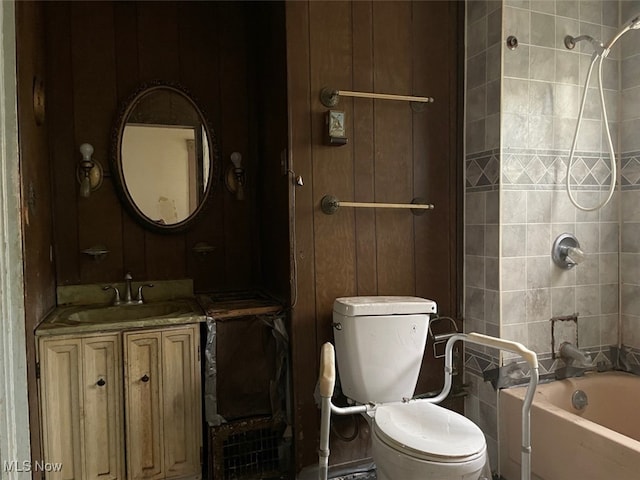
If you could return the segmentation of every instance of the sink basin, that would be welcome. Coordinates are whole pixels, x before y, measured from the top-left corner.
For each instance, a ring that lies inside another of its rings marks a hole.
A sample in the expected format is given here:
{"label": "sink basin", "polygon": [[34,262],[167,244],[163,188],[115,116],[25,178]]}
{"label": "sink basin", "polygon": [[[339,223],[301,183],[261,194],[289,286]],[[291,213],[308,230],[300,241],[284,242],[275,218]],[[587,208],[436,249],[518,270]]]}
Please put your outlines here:
{"label": "sink basin", "polygon": [[146,319],[171,315],[188,313],[192,311],[191,307],[187,304],[183,302],[168,302],[166,303],[159,303],[135,305],[123,305],[92,309],[88,309],[68,314],[67,320],[70,322],[79,323],[91,322],[89,323],[120,321],[125,321]]}
{"label": "sink basin", "polygon": [[96,306],[70,307],[59,312],[48,323],[52,326],[73,326],[94,324],[98,325],[117,322],[151,321],[155,319],[165,319],[198,314],[191,302],[184,300],[175,300],[171,301],[143,304],[108,306]]}

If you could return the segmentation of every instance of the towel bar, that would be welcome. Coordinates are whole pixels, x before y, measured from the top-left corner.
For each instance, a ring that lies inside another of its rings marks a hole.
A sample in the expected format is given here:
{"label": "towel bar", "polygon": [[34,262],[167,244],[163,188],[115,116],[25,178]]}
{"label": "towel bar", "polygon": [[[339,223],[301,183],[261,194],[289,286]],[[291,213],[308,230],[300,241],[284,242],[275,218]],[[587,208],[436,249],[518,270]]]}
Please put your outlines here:
{"label": "towel bar", "polygon": [[340,201],[337,197],[330,195],[325,195],[321,201],[321,208],[324,214],[333,214],[341,207],[368,208],[379,208],[402,209],[410,209],[414,215],[420,215],[424,214],[426,210],[431,210],[435,208],[433,204],[426,204],[422,198],[414,198],[410,204],[388,203],[364,202],[346,202]]}

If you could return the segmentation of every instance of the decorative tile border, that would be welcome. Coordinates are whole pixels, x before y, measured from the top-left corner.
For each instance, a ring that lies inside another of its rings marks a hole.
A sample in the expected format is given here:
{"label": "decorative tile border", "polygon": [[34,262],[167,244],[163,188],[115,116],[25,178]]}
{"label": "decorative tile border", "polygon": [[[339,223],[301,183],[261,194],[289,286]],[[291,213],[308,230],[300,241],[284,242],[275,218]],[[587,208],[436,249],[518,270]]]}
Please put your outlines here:
{"label": "decorative tile border", "polygon": [[626,361],[631,369],[640,371],[640,348],[629,347],[622,345],[625,352]]}
{"label": "decorative tile border", "polygon": [[484,372],[497,368],[498,360],[465,344],[465,361],[464,363],[465,371],[472,373],[478,376],[482,377]]}
{"label": "decorative tile border", "polygon": [[[498,367],[497,360],[490,357],[483,353],[468,347],[465,350],[465,371],[491,382],[500,388],[518,385],[526,383],[529,375],[529,367],[527,363],[519,359],[508,359],[503,366]],[[613,347],[607,346],[581,349],[592,358],[594,365],[598,365],[598,369],[602,371],[616,369],[614,356]],[[556,370],[565,366],[564,362],[560,359],[556,358],[550,353],[538,355],[540,381],[552,381],[556,379],[555,374]],[[640,349],[625,347],[627,361],[634,367],[637,366],[640,371]]]}
{"label": "decorative tile border", "polygon": [[498,148],[473,154],[467,156],[465,164],[465,187],[467,192],[494,190],[499,185],[500,175],[500,156]]}
{"label": "decorative tile border", "polygon": [[[511,189],[515,186],[524,186],[537,189],[555,189],[564,188],[569,152],[565,151],[517,149],[506,149],[501,154],[498,148],[466,156],[465,188],[467,192],[494,190],[501,184],[507,189]],[[588,152],[576,152],[572,169],[572,185],[577,189],[599,189],[608,188],[611,172],[608,153]],[[640,151],[622,153],[618,155],[622,190],[631,190],[640,189]]]}
{"label": "decorative tile border", "polygon": [[640,189],[640,151],[633,152],[626,152],[621,155],[621,178],[622,190],[635,190]]}
{"label": "decorative tile border", "polygon": [[[560,186],[564,188],[568,162],[568,152],[548,151],[539,150],[537,151],[512,151],[503,154],[502,176],[501,181],[506,185],[530,186],[553,188]],[[598,188],[609,184],[611,172],[607,155],[600,153],[576,152],[573,163],[571,174],[571,184],[577,187]]]}

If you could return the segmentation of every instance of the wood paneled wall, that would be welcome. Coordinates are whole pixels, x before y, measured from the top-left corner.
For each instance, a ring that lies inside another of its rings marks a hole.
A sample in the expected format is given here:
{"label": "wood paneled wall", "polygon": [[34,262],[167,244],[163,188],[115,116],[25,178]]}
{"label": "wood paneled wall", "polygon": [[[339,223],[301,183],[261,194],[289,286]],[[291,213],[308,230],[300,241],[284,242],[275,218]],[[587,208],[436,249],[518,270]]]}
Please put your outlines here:
{"label": "wood paneled wall", "polygon": [[[34,85],[46,82],[44,48],[45,43],[44,20],[41,9],[35,4],[28,2],[17,2],[16,7],[17,61],[20,161],[22,204],[23,256],[24,261],[25,325],[27,360],[27,377],[29,393],[29,404],[32,459],[40,461],[42,457],[41,453],[39,409],[36,373],[36,346],[34,331],[37,324],[55,305],[55,275],[51,252],[53,241],[52,217],[50,206],[52,201],[47,136],[48,124],[34,115]],[[33,479],[42,478],[42,471],[33,471]]]}
{"label": "wood paneled wall", "polygon": [[[288,2],[286,11],[290,138],[292,169],[305,178],[305,187],[295,190],[295,264],[297,268],[296,302],[292,317],[295,426],[298,468],[317,462],[318,411],[313,398],[321,343],[332,339],[332,304],[336,297],[358,295],[415,295],[436,300],[442,315],[459,316],[458,284],[460,280],[459,237],[462,154],[460,146],[460,87],[459,50],[462,43],[459,33],[461,6],[459,2],[379,2],[310,2]],[[421,112],[413,112],[409,103],[342,98],[336,109],[345,111],[348,145],[336,147],[323,144],[326,108],[320,102],[319,93],[324,86],[345,90],[430,96],[436,99]],[[320,200],[328,193],[346,201],[409,203],[416,196],[436,205],[423,216],[414,216],[408,211],[340,208],[334,216],[321,213]],[[427,354],[417,392],[433,390],[441,387],[442,365]],[[332,464],[367,456],[366,443],[358,441],[332,449]]]}
{"label": "wood paneled wall", "polygon": [[[263,286],[287,297],[290,274],[293,309],[291,318],[296,468],[316,462],[318,411],[313,399],[320,344],[332,338],[331,311],[334,298],[349,295],[419,295],[437,300],[441,314],[458,316],[459,251],[458,223],[461,189],[459,27],[461,2],[431,2],[289,2],[281,4],[230,2],[140,2],[42,2],[45,62],[46,66],[48,151],[40,153],[41,160],[48,156],[53,190],[53,239],[57,285],[117,281],[129,270],[137,280],[193,278],[199,291]],[[173,236],[146,232],[123,210],[110,177],[88,199],[79,199],[75,171],[80,143],[93,143],[96,157],[109,172],[111,130],[121,102],[141,84],[158,78],[178,82],[190,90],[209,117],[218,138],[223,169],[232,151],[241,151],[247,166],[247,200],[239,203],[219,182],[212,203],[194,229]],[[337,108],[346,112],[348,144],[339,148],[323,145],[325,108],[318,99],[322,86],[344,89],[433,96],[436,101],[417,114],[405,103],[342,98]],[[437,208],[417,218],[405,211],[340,209],[334,216],[323,215],[318,204],[325,193],[346,200],[404,203],[421,196]],[[367,455],[367,438],[361,436],[355,443],[335,443],[331,459],[335,463]],[[419,388],[420,392],[439,387],[441,365],[426,357]],[[293,188],[279,161],[288,140],[289,169],[304,178],[304,187]],[[53,301],[53,271],[42,270],[50,280],[33,287],[49,308]],[[98,263],[79,252],[95,244],[105,245],[112,253]],[[192,255],[191,247],[202,240],[217,246],[214,253],[202,259]]]}
{"label": "wood paneled wall", "polygon": [[[261,214],[261,173],[269,163],[280,177],[279,150],[264,151],[257,148],[260,135],[256,109],[257,77],[263,76],[252,60],[264,50],[255,28],[254,5],[240,2],[46,2],[44,6],[47,37],[49,129],[54,190],[55,248],[58,285],[119,281],[128,270],[138,280],[193,278],[197,291],[265,286],[261,262],[260,227],[256,220]],[[155,80],[165,80],[179,83],[190,91],[210,120],[219,144],[221,172],[229,165],[231,152],[242,153],[248,181],[245,201],[239,201],[226,190],[221,179],[217,179],[211,204],[194,227],[183,233],[166,235],[149,232],[138,225],[122,207],[109,174],[111,132],[121,103],[142,84]],[[78,196],[75,168],[80,157],[78,146],[86,141],[95,147],[94,157],[102,163],[108,175],[101,188],[86,199]],[[110,252],[104,260],[96,262],[80,251],[95,245],[104,245]],[[213,253],[200,258],[191,251],[197,242],[206,242],[216,247]],[[286,133],[286,107],[284,103],[275,112],[274,123]],[[267,218],[287,219],[287,209],[280,213],[264,212]],[[282,179],[278,185],[286,200],[287,184]],[[283,264],[289,265],[286,249]],[[285,240],[289,238],[286,231],[280,232]],[[280,149],[287,147],[282,139]]]}

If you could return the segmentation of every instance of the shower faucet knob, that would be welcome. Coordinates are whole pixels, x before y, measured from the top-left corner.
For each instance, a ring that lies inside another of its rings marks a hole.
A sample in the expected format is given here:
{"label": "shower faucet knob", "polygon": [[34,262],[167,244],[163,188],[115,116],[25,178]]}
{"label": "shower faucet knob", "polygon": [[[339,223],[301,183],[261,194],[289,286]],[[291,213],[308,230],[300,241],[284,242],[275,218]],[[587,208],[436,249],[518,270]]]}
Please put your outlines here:
{"label": "shower faucet knob", "polygon": [[566,269],[570,269],[586,260],[586,255],[580,247],[580,245],[576,237],[570,233],[563,233],[555,239],[552,249],[552,258],[555,264],[561,268]]}

